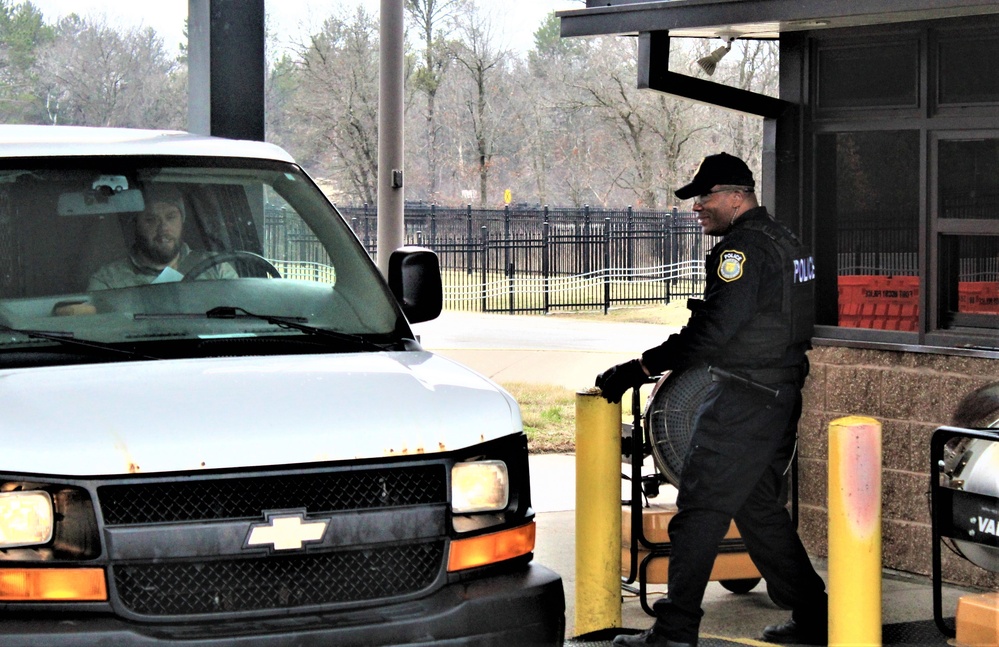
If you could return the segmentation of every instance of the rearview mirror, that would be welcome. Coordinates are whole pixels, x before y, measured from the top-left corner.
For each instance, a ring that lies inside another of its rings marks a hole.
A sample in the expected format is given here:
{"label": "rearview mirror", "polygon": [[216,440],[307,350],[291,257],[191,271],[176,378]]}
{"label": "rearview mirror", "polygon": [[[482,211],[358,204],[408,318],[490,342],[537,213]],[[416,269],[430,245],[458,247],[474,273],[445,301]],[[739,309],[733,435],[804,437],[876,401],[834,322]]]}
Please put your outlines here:
{"label": "rearview mirror", "polygon": [[145,206],[142,191],[135,189],[127,189],[115,192],[108,186],[102,185],[89,190],[77,192],[69,192],[60,194],[58,202],[58,216],[98,215],[142,212]]}

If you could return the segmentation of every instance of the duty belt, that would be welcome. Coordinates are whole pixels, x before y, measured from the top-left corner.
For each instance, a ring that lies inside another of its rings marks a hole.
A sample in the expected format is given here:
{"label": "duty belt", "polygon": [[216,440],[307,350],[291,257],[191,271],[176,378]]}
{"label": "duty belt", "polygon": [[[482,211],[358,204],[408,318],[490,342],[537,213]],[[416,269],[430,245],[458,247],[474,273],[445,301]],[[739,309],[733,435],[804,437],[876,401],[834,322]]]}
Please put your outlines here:
{"label": "duty belt", "polygon": [[713,381],[725,381],[734,382],[776,398],[779,394],[779,389],[773,388],[766,384],[790,383],[801,384],[805,375],[804,369],[797,367],[751,369],[737,369],[733,371],[711,366],[708,369]]}
{"label": "duty belt", "polygon": [[804,372],[802,368],[796,367],[768,368],[744,369],[731,369],[731,372],[744,376],[749,379],[764,384],[791,383],[802,383],[804,376]]}

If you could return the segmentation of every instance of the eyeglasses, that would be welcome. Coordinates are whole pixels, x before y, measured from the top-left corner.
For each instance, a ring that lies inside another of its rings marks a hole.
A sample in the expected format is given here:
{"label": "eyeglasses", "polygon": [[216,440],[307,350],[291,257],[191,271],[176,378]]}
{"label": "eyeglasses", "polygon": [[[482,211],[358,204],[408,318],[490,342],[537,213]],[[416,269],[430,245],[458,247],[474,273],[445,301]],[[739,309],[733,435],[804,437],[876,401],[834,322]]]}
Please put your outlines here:
{"label": "eyeglasses", "polygon": [[719,189],[712,190],[703,194],[695,196],[693,199],[693,203],[697,205],[703,204],[711,195],[719,193],[742,191],[744,190],[740,188],[721,188]]}

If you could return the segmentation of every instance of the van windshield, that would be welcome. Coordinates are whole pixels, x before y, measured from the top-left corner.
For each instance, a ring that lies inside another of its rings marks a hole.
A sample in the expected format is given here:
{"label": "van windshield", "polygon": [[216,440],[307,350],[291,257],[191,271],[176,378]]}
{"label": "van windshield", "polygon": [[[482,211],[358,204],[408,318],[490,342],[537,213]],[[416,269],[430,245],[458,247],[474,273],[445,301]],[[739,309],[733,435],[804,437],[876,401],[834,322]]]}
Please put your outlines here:
{"label": "van windshield", "polygon": [[371,260],[331,203],[295,165],[278,162],[222,158],[77,158],[13,159],[0,169],[0,351],[57,345],[70,338],[107,345],[128,344],[151,356],[163,355],[163,346],[215,340],[310,337],[317,340],[354,339],[385,345],[412,335]]}

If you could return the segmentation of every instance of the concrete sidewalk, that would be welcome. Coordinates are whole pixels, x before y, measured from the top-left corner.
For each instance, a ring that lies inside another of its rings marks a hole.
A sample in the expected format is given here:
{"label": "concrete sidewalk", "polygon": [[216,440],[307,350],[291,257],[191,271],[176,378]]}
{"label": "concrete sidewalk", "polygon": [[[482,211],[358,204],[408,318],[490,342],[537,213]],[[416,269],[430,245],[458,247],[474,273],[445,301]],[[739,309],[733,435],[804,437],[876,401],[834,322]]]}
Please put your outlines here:
{"label": "concrete sidewalk", "polygon": [[[588,388],[597,374],[612,365],[638,356],[643,350],[662,342],[675,327],[552,319],[541,316],[486,315],[470,313],[445,313],[439,320],[416,326],[424,347],[455,360],[500,383],[518,382],[559,385],[574,390]],[[576,637],[575,598],[575,456],[566,454],[530,456],[532,495],[538,530],[535,559],[562,575],[566,600],[566,638]],[[717,581],[708,585],[703,607],[705,614],[700,631],[704,645],[731,644],[762,645],[757,639],[765,625],[784,622],[790,614],[776,607],[769,598],[763,582],[747,594],[738,595],[728,592]],[[885,572],[882,579],[882,616],[884,624],[915,623],[912,638],[885,640],[885,644],[947,645],[947,641],[933,626],[932,584],[929,577]],[[645,613],[637,596],[622,591],[622,624],[624,628],[645,629],[652,625],[653,618]],[[943,615],[953,616],[958,597],[970,592],[956,587],[943,587]],[[653,503],[669,502],[675,498],[675,489],[665,486]],[[665,585],[649,585],[648,604],[652,604],[666,589]],[[814,560],[817,570],[828,582],[825,560]],[[630,486],[622,480],[622,499],[630,499]],[[622,465],[622,471],[630,474],[630,466]],[[646,473],[652,472],[651,463],[647,463]]]}

